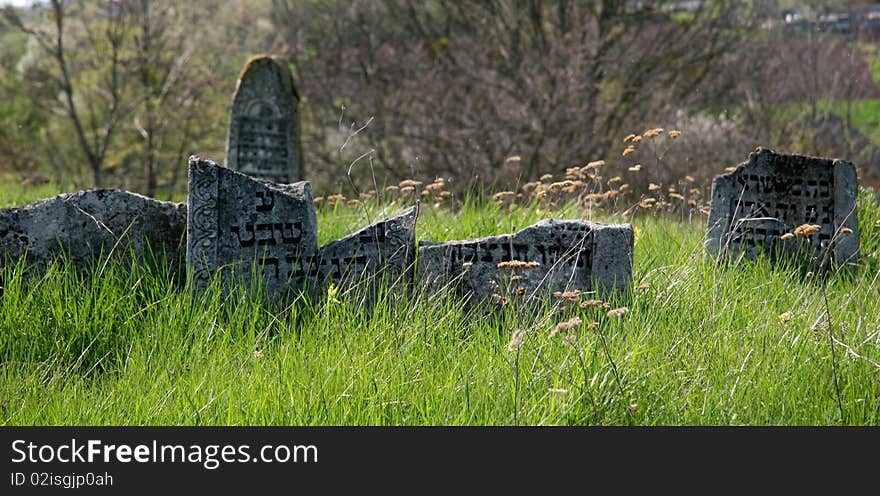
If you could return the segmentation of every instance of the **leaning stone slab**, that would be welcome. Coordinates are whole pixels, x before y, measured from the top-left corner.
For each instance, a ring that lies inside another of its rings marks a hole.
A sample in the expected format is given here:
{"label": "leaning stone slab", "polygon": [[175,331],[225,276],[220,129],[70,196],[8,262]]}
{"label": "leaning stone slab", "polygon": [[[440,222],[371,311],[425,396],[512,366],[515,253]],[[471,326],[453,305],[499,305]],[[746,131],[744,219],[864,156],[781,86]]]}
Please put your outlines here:
{"label": "leaning stone slab", "polygon": [[[763,252],[773,259],[805,255],[814,261],[821,261],[827,257],[832,264],[838,266],[857,261],[859,251],[858,218],[856,209],[857,179],[855,166],[847,160],[780,154],[768,149],[759,148],[750,154],[749,160],[737,166],[735,171],[714,177],[705,245],[710,254],[754,258]],[[804,224],[819,225],[818,232],[805,237],[793,235],[795,229]]]}
{"label": "leaning stone slab", "polygon": [[154,262],[167,263],[174,273],[181,269],[183,260],[182,251],[186,222],[186,204],[160,201],[127,191],[103,189],[94,189],[59,195],[24,207],[0,210],[0,259],[11,261],[26,255],[26,262],[36,270],[43,271],[52,259],[58,257],[80,270],[89,270],[100,257],[112,255],[127,260],[138,261],[152,258]]}
{"label": "leaning stone slab", "polygon": [[[314,259],[304,261],[297,274],[316,278],[319,288],[331,283],[349,287],[365,280],[374,288],[384,277],[386,281],[393,282],[404,276],[413,266],[415,258],[415,227],[419,208],[413,206],[396,215],[382,220],[350,235],[322,246]],[[301,285],[306,281],[301,279],[295,282]]]}
{"label": "leaning stone slab", "polygon": [[277,184],[252,178],[199,157],[191,157],[189,162],[188,215],[186,262],[193,275],[193,283],[196,290],[204,289],[219,269],[223,286],[228,288],[237,283],[250,285],[254,266],[258,267],[262,273],[262,286],[271,299],[283,298],[289,290],[298,288],[290,285],[300,261],[315,256],[317,249],[317,224],[310,183]]}
{"label": "leaning stone slab", "polygon": [[285,62],[266,56],[256,56],[247,62],[239,78],[233,100],[226,146],[226,166],[251,176],[282,183],[304,180],[300,139],[300,126],[298,112],[298,95],[290,72]]}
{"label": "leaning stone slab", "polygon": [[603,293],[624,291],[631,284],[633,257],[633,228],[629,225],[609,225],[583,221],[550,219],[541,221],[514,234],[487,237],[478,239],[440,243],[419,242],[417,281],[435,288],[449,286],[462,295],[469,303],[477,303],[495,295],[506,296],[513,294],[521,295],[527,300],[534,300],[556,291],[583,291],[598,290]]}

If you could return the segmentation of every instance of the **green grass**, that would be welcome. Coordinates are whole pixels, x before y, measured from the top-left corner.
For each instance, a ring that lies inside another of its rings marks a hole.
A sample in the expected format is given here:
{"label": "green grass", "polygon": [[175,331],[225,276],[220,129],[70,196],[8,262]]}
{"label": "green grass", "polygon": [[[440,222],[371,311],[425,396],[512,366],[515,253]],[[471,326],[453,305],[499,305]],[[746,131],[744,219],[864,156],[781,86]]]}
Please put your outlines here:
{"label": "green grass", "polygon": [[[284,311],[273,312],[254,295],[223,297],[215,290],[197,299],[156,270],[110,264],[101,275],[83,276],[57,266],[30,282],[22,277],[21,266],[5,269],[0,310],[0,423],[7,425],[103,424],[221,425],[512,425],[870,424],[880,424],[880,230],[874,227],[880,208],[866,191],[860,198],[862,258],[855,274],[837,274],[828,281],[827,295],[836,345],[832,356],[821,282],[794,269],[773,268],[764,260],[719,265],[702,250],[703,220],[686,221],[650,216],[631,219],[636,227],[635,285],[650,284],[612,302],[630,309],[624,317],[613,320],[595,310],[563,309],[555,303],[535,313],[510,305],[494,316],[464,310],[457,299],[387,287],[375,305],[366,309],[351,292],[340,296],[341,303],[300,300]],[[420,239],[440,240],[510,231],[546,217],[577,217],[576,210],[503,209],[467,202],[459,213],[424,208],[418,227]],[[344,234],[366,222],[363,211],[346,208],[319,211],[322,242]],[[547,337],[556,323],[576,315],[600,322],[599,331],[578,328],[575,347]],[[400,203],[371,208],[371,219],[404,208]],[[516,329],[526,330],[523,344],[513,352],[506,347]],[[611,216],[601,220],[629,221]]]}
{"label": "green grass", "polygon": [[[880,99],[872,98],[864,99],[840,100],[831,101],[824,99],[818,100],[816,110],[821,113],[830,111],[845,119],[849,115],[853,127],[870,139],[876,144],[880,144]],[[774,110],[774,118],[780,122],[798,120],[810,114],[810,102],[790,102],[776,106]],[[863,53],[874,81],[880,84],[880,48],[872,44],[862,43],[857,45]]]}
{"label": "green grass", "polygon": [[[816,108],[817,112],[822,113],[830,111],[845,119],[849,113],[853,128],[862,133],[876,144],[880,142],[880,99],[854,99],[849,101],[843,100],[838,101],[818,100]],[[780,121],[796,121],[809,116],[811,106],[806,102],[791,102],[778,105],[774,111],[774,118]]]}
{"label": "green grass", "polygon": [[879,84],[880,84],[880,46],[869,44],[861,44],[860,46],[866,55],[866,59],[870,68],[873,80]]}
{"label": "green grass", "polygon": [[52,182],[47,183],[40,185],[23,187],[21,184],[21,178],[14,175],[0,175],[0,208],[8,208],[32,203],[38,200],[57,195],[63,188]]}

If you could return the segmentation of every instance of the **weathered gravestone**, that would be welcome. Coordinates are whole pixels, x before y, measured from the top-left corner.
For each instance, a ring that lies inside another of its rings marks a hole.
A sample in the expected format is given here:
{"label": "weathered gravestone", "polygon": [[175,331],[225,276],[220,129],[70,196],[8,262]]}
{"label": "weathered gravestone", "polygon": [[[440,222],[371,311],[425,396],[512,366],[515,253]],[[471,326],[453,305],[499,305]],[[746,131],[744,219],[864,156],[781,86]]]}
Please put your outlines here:
{"label": "weathered gravestone", "polygon": [[318,288],[331,283],[349,286],[365,281],[373,288],[384,278],[389,282],[393,282],[406,274],[413,265],[415,256],[415,227],[419,208],[413,206],[395,216],[384,219],[355,233],[322,246],[314,258],[302,261],[296,272],[295,283],[303,286],[308,278],[316,279]]}
{"label": "weathered gravestone", "polygon": [[250,59],[246,64],[238,81],[232,105],[226,149],[226,167],[252,176],[276,182],[287,183],[304,179],[300,139],[300,129],[298,111],[298,97],[290,71],[285,63],[266,56],[259,56]]}
{"label": "weathered gravestone", "polygon": [[0,260],[12,261],[26,254],[26,262],[39,272],[45,269],[51,260],[57,257],[81,271],[93,268],[98,257],[113,255],[125,260],[154,262],[168,265],[174,273],[183,268],[182,249],[186,223],[186,204],[160,201],[127,191],[96,189],[63,194],[24,207],[0,210]]}
{"label": "weathered gravestone", "polygon": [[317,224],[310,183],[277,184],[254,179],[199,157],[190,157],[189,167],[187,243],[186,258],[187,268],[192,270],[195,289],[200,290],[207,286],[215,272],[221,270],[222,284],[227,288],[236,283],[248,284],[255,264],[262,272],[262,286],[270,298],[281,298],[291,289],[299,289],[291,281],[301,260],[313,257],[317,250]]}
{"label": "weathered gravestone", "polygon": [[552,292],[573,290],[611,292],[622,291],[630,285],[632,278],[633,248],[633,228],[629,225],[608,225],[585,221],[548,219],[539,222],[514,234],[443,243],[419,242],[417,277],[420,283],[438,287],[451,286],[473,304],[492,296],[513,291],[531,301]]}
{"label": "weathered gravestone", "polygon": [[[763,252],[775,259],[781,256],[805,255],[819,262],[827,256],[833,264],[839,266],[857,260],[859,250],[857,214],[856,210],[857,182],[855,167],[851,162],[835,159],[779,154],[764,148],[758,148],[735,171],[716,177],[713,182],[711,205],[705,244],[709,253],[715,255],[726,253],[732,256],[756,257]],[[820,226],[818,231],[808,236],[794,236],[794,230],[804,224]]]}

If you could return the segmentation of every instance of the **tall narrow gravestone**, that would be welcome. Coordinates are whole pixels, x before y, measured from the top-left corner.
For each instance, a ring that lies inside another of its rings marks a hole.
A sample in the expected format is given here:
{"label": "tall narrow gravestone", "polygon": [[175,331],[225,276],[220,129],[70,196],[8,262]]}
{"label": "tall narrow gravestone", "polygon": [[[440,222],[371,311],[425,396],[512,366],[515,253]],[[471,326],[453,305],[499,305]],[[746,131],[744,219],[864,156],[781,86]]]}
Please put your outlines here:
{"label": "tall narrow gravestone", "polygon": [[192,271],[194,285],[197,290],[204,289],[217,271],[221,271],[224,287],[237,281],[248,285],[255,264],[262,272],[262,286],[270,297],[277,298],[296,288],[293,277],[300,261],[315,256],[317,249],[317,224],[310,183],[279,184],[256,180],[198,157],[191,157],[189,164],[187,239],[186,261],[188,269]]}
{"label": "tall narrow gravestone", "polygon": [[547,219],[539,222],[517,233],[478,239],[440,243],[419,242],[418,277],[421,283],[435,287],[450,286],[472,303],[480,302],[493,295],[503,296],[517,294],[531,301],[554,291],[591,290],[614,292],[625,290],[631,284],[632,274],[634,233],[631,225],[608,225],[584,221]]}
{"label": "tall narrow gravestone", "polygon": [[300,138],[300,127],[297,107],[299,99],[291,74],[286,64],[267,56],[257,56],[247,62],[239,78],[233,100],[226,149],[226,167],[251,176],[281,183],[288,183],[304,179]]}
{"label": "tall narrow gravestone", "polygon": [[[711,206],[705,243],[708,252],[713,255],[724,254],[754,258],[762,252],[773,258],[804,254],[816,261],[828,260],[838,266],[856,261],[859,253],[858,218],[856,210],[857,182],[855,167],[851,162],[835,159],[779,154],[764,148],[758,148],[735,171],[716,177],[713,182]],[[798,227],[805,224],[816,227],[794,233]]]}

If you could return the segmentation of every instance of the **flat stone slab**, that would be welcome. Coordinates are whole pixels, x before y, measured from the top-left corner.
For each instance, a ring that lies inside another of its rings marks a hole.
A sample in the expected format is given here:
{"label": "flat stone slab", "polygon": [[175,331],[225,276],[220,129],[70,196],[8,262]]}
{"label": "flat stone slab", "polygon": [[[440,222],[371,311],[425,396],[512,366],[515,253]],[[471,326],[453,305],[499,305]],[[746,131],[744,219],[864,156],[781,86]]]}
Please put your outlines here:
{"label": "flat stone slab", "polygon": [[[764,253],[773,258],[807,255],[815,262],[828,257],[835,266],[857,262],[859,252],[858,217],[856,209],[857,181],[855,166],[850,161],[798,155],[784,155],[765,148],[759,148],[749,155],[749,160],[737,166],[735,171],[714,177],[710,212],[705,240],[706,250],[713,255],[725,254],[735,257],[754,258]],[[805,224],[820,226],[818,231],[810,236],[794,236],[795,228]]]}
{"label": "flat stone slab", "polygon": [[0,253],[5,261],[16,260],[25,255],[27,263],[39,271],[44,269],[57,256],[81,271],[91,269],[99,258],[111,254],[124,260],[144,260],[152,253],[155,262],[168,263],[174,272],[183,267],[183,242],[186,226],[186,204],[160,201],[127,191],[108,189],[94,189],[63,194],[22,207],[0,210]]}
{"label": "flat stone slab", "polygon": [[585,291],[597,290],[603,293],[623,291],[630,286],[632,279],[633,249],[634,234],[631,225],[610,225],[584,221],[546,219],[516,233],[475,239],[440,243],[420,242],[417,266],[418,282],[436,289],[450,286],[470,303],[477,303],[492,297],[510,297],[515,294],[528,301],[544,297],[551,292],[576,290]]}
{"label": "flat stone slab", "polygon": [[239,78],[233,99],[226,148],[226,166],[251,176],[281,183],[295,182],[304,179],[300,138],[300,125],[298,113],[299,97],[295,88],[292,76],[286,62],[266,56],[258,56],[250,59],[245,65]]}
{"label": "flat stone slab", "polygon": [[281,298],[297,286],[291,284],[301,260],[313,257],[317,251],[317,222],[310,183],[277,184],[252,178],[199,157],[191,157],[189,163],[187,246],[186,263],[193,276],[195,290],[203,290],[217,271],[221,271],[222,283],[226,288],[236,284],[250,284],[254,264],[262,271],[262,286],[271,299]]}
{"label": "flat stone slab", "polygon": [[416,247],[415,240],[415,228],[419,208],[413,206],[398,214],[380,221],[341,239],[329,243],[321,247],[314,259],[304,261],[298,271],[301,278],[295,282],[301,285],[305,283],[305,276],[315,278],[320,288],[331,283],[349,287],[366,280],[374,286],[384,278],[389,282],[393,282],[401,277],[414,265]]}

